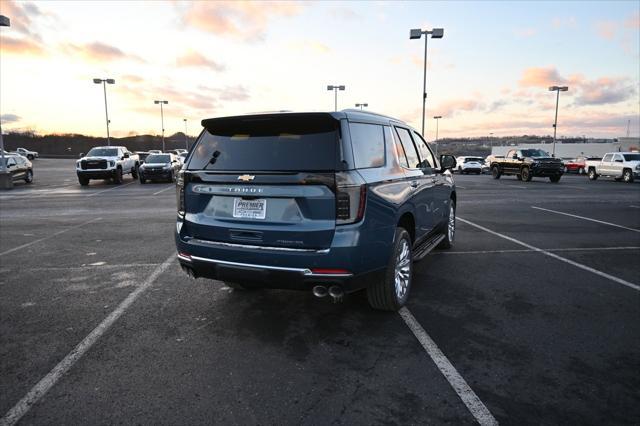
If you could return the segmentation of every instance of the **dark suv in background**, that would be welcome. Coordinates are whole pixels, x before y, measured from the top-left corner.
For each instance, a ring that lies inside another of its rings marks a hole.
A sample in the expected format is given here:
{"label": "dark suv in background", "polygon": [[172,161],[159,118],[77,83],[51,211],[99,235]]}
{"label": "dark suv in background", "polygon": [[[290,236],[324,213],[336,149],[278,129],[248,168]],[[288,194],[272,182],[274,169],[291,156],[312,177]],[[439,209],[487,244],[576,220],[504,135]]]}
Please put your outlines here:
{"label": "dark suv in background", "polygon": [[446,155],[436,159],[424,139],[405,123],[389,117],[357,110],[329,113],[276,113],[207,119],[202,121],[204,128],[178,176],[178,214],[175,238],[181,267],[191,276],[218,279],[235,289],[263,287],[312,291],[318,297],[330,296],[337,301],[345,293],[365,289],[372,308],[396,311],[406,302],[412,282],[412,262],[420,259],[437,246],[448,248],[454,243],[456,192],[449,168],[455,166],[455,158]]}

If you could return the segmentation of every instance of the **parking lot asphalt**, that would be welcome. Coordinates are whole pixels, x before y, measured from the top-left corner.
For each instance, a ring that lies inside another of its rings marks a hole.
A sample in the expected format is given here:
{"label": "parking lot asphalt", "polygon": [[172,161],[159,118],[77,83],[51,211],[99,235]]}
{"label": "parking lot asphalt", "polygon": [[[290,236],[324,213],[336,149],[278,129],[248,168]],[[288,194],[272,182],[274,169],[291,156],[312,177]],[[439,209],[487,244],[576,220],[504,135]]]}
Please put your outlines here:
{"label": "parking lot asphalt", "polygon": [[[0,424],[206,424],[463,424],[499,422],[505,424],[639,424],[640,414],[640,185],[568,174],[557,185],[538,178],[525,184],[511,177],[455,176],[459,199],[456,244],[450,251],[435,251],[415,265],[412,293],[404,315],[373,311],[362,294],[349,295],[340,305],[317,299],[308,293],[271,290],[236,292],[213,280],[190,280],[181,272],[174,255],[175,194],[170,183],[141,185],[127,176],[122,186],[99,181],[82,188],[76,181],[72,160],[37,159],[34,163],[35,183],[0,192],[0,411]],[[411,314],[431,341],[418,340],[404,319]],[[489,417],[482,417],[473,401],[486,408]]]}

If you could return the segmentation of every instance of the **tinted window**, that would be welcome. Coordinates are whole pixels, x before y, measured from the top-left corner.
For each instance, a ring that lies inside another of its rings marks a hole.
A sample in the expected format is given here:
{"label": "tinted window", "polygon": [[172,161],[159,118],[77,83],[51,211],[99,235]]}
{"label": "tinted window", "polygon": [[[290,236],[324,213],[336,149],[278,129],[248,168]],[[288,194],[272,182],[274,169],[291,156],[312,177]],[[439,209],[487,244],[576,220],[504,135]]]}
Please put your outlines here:
{"label": "tinted window", "polygon": [[421,168],[431,167],[432,169],[436,165],[434,157],[427,144],[421,136],[417,133],[413,132],[415,142],[418,148],[421,160]]}
{"label": "tinted window", "polygon": [[627,161],[640,161],[640,154],[623,154],[624,159]]}
{"label": "tinted window", "polygon": [[411,139],[410,133],[407,129],[401,128],[396,128],[397,133],[399,137],[407,159],[409,168],[420,168],[420,161],[414,145]]}
{"label": "tinted window", "polygon": [[92,148],[87,154],[87,156],[91,156],[102,157],[108,156],[113,157],[118,156],[118,149],[116,148]]}
{"label": "tinted window", "polygon": [[148,155],[145,161],[147,163],[167,163],[171,162],[171,158],[170,155],[150,154],[152,155]]}
{"label": "tinted window", "polygon": [[356,168],[365,168],[380,167],[384,165],[384,139],[382,126],[378,125],[358,123],[350,123],[349,126]]}
{"label": "tinted window", "polygon": [[189,160],[188,169],[193,170],[203,169],[233,171],[335,171],[337,161],[338,121],[326,114],[280,114],[282,115],[232,117],[204,121],[205,127]]}
{"label": "tinted window", "polygon": [[613,161],[612,160],[613,155],[611,154],[606,154],[603,159],[602,161],[607,162]]}

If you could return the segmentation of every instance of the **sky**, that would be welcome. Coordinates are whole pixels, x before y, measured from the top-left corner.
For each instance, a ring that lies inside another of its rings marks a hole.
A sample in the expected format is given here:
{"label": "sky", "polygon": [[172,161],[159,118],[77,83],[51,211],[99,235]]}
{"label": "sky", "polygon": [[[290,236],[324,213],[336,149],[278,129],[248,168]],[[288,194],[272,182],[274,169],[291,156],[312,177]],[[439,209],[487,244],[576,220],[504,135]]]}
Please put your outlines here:
{"label": "sky", "polygon": [[439,138],[552,134],[556,96],[547,86],[567,85],[569,90],[560,94],[557,136],[625,137],[629,120],[631,136],[640,134],[640,3],[636,1],[532,1],[358,2],[90,1],[26,1],[0,0],[0,14],[10,17],[12,26],[0,28],[0,121],[3,131],[33,131],[39,134],[81,133],[96,136],[106,136],[103,87],[92,82],[93,78],[114,78],[116,84],[106,86],[111,136],[161,133],[160,107],[153,100],[168,100],[163,112],[166,135],[185,130],[185,117],[190,136],[199,133],[204,118],[277,110],[332,111],[335,96],[325,88],[331,83],[347,86],[338,96],[338,109],[353,108],[356,103],[369,103],[369,110],[402,119],[419,130],[421,126],[424,40],[409,40],[410,28],[444,28],[444,38],[428,40],[426,135],[429,140],[435,139],[435,115],[439,115]]}

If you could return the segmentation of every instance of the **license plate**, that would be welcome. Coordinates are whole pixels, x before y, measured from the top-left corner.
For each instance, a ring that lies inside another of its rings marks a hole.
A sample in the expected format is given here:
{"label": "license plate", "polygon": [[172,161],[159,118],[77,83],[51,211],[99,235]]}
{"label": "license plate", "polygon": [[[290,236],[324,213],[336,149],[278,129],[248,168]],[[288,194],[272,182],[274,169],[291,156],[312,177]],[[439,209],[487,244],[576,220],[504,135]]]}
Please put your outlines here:
{"label": "license plate", "polygon": [[234,200],[233,217],[238,218],[265,219],[266,215],[266,207],[267,199],[249,199],[235,198]]}

